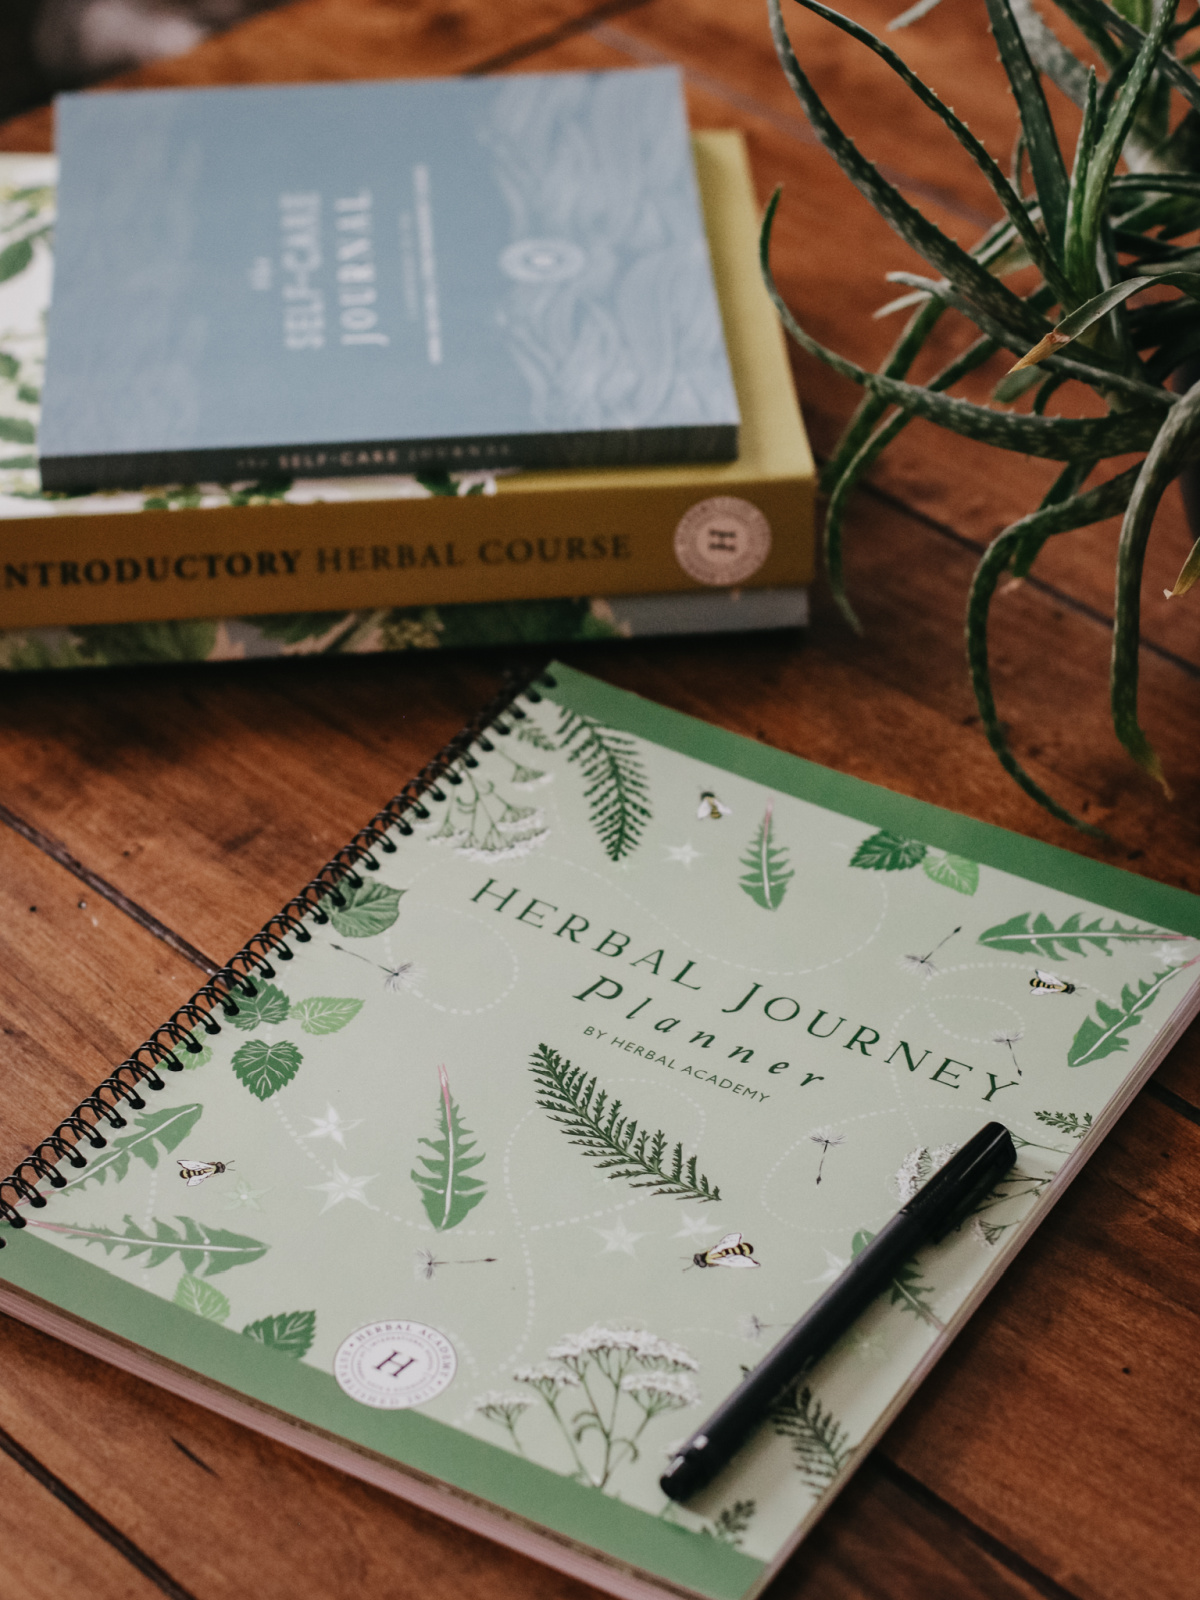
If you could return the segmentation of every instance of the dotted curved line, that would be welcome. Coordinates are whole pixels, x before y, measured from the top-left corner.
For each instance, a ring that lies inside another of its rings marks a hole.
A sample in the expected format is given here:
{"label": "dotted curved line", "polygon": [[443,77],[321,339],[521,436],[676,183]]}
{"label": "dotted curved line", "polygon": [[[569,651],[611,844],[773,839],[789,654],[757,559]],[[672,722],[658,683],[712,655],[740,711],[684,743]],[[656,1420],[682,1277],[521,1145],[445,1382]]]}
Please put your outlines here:
{"label": "dotted curved line", "polygon": [[527,1284],[527,1304],[524,1328],[511,1355],[498,1365],[496,1371],[510,1369],[528,1344],[532,1332],[536,1308],[536,1282],[532,1255],[513,1193],[511,1168],[512,1150],[518,1135],[525,1122],[536,1115],[532,1107],[515,1124],[505,1145],[502,1166],[504,1189],[517,1232],[517,1239],[523,1255]]}
{"label": "dotted curved line", "polygon": [[[881,881],[876,884],[884,900],[876,926],[860,945],[833,960],[813,966],[793,969],[774,969],[755,966],[712,954],[701,945],[694,943],[678,933],[660,916],[636,897],[606,876],[569,858],[547,853],[546,859],[574,869],[597,880],[626,898],[628,902],[668,933],[676,943],[715,964],[747,973],[775,977],[802,977],[829,970],[853,959],[875,942],[887,918],[890,901],[888,885]],[[848,850],[850,846],[836,845],[838,849]]]}
{"label": "dotted curved line", "polygon": [[485,923],[476,915],[451,908],[438,907],[448,914],[478,924],[488,934],[498,940],[510,959],[512,972],[508,986],[494,999],[485,1005],[471,1008],[449,1006],[438,1003],[422,993],[415,983],[408,985],[405,991],[424,1003],[434,1010],[445,1015],[469,1017],[483,1014],[494,1009],[506,1000],[518,983],[520,975],[520,963],[514,949],[502,932],[497,928]]}
{"label": "dotted curved line", "polygon": [[[950,998],[968,1003],[989,1004],[994,1005],[1006,1011],[1017,1020],[1017,1024],[1024,1030],[1025,1020],[1021,1012],[1009,1002],[988,995],[956,994]],[[926,1013],[933,1027],[947,1037],[962,1043],[979,1044],[993,1044],[997,1042],[990,1036],[975,1036],[958,1033],[948,1027],[937,1018],[930,1005],[926,1005]]]}
{"label": "dotted curved line", "polygon": [[[280,1105],[277,1101],[272,1104],[275,1114],[296,1146],[306,1155],[327,1179],[332,1178],[331,1169],[322,1162],[315,1152],[309,1148],[303,1136],[298,1134]],[[373,1212],[386,1215],[381,1206],[369,1201],[360,1201],[364,1208]]]}

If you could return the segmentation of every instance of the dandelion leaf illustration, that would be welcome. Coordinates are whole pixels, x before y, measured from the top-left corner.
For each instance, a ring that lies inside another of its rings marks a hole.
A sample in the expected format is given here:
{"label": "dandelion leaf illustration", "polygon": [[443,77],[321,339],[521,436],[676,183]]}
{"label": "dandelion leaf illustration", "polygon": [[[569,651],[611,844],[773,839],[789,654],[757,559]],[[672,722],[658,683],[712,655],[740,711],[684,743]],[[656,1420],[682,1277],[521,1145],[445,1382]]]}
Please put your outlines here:
{"label": "dandelion leaf illustration", "polygon": [[558,730],[559,748],[568,752],[568,760],[581,768],[587,786],[584,791],[592,824],[609,859],[618,863],[634,852],[640,842],[643,829],[651,817],[648,784],[632,738],[583,715],[563,709]]}
{"label": "dandelion leaf illustration", "polygon": [[609,1178],[628,1181],[632,1187],[649,1189],[656,1195],[698,1201],[720,1201],[720,1189],[697,1171],[697,1156],[684,1159],[682,1143],[677,1142],[672,1149],[662,1130],[651,1133],[622,1111],[622,1104],[597,1087],[598,1079],[577,1068],[543,1043],[538,1046],[529,1063],[537,1081],[538,1103],[562,1129],[569,1142],[580,1147]]}
{"label": "dandelion leaf illustration", "polygon": [[296,1046],[288,1042],[280,1042],[270,1045],[261,1040],[251,1040],[239,1047],[232,1057],[232,1064],[235,1074],[251,1093],[260,1100],[266,1100],[275,1094],[294,1078],[303,1060],[302,1054]]}
{"label": "dandelion leaf illustration", "polygon": [[155,1112],[146,1112],[134,1118],[134,1131],[111,1141],[107,1150],[95,1158],[80,1177],[68,1182],[67,1187],[79,1189],[94,1180],[104,1185],[111,1177],[116,1183],[125,1178],[135,1157],[151,1168],[158,1168],[160,1152],[170,1153],[183,1142],[202,1115],[203,1107],[199,1104],[188,1104]]}
{"label": "dandelion leaf illustration", "polygon": [[755,903],[768,910],[774,910],[779,907],[794,873],[788,864],[786,849],[775,843],[773,829],[773,808],[768,806],[761,823],[741,863],[747,870],[739,881],[742,888]]}
{"label": "dandelion leaf illustration", "polygon": [[375,880],[364,879],[356,889],[345,885],[339,890],[344,903],[339,907],[330,896],[321,903],[334,929],[345,938],[364,938],[376,935],[389,929],[397,921],[401,896],[405,891]]}
{"label": "dandelion leaf illustration", "polygon": [[1128,984],[1122,989],[1120,1006],[1113,1006],[1102,1000],[1097,1000],[1095,1014],[1084,1021],[1076,1033],[1068,1054],[1067,1063],[1069,1067],[1079,1067],[1127,1049],[1127,1031],[1138,1025],[1142,1016],[1157,997],[1164,984],[1177,974],[1179,969],[1172,968],[1140,981],[1136,988]]}
{"label": "dandelion leaf illustration", "polygon": [[316,1325],[316,1310],[285,1313],[267,1317],[248,1324],[242,1331],[243,1335],[269,1348],[296,1359],[305,1355],[311,1347],[315,1337]]}
{"label": "dandelion leaf illustration", "polygon": [[225,1323],[230,1313],[230,1303],[224,1294],[212,1285],[186,1272],[181,1278],[173,1296],[173,1303],[206,1319],[218,1323]]}
{"label": "dandelion leaf illustration", "polygon": [[1085,923],[1083,913],[1077,912],[1057,924],[1044,913],[1024,912],[982,933],[977,942],[988,947],[1014,954],[1041,956],[1053,961],[1067,954],[1083,956],[1098,950],[1109,956],[1115,943],[1157,942],[1173,937],[1159,929],[1133,924],[1125,925],[1116,920],[1106,927],[1101,916]]}
{"label": "dandelion leaf illustration", "polygon": [[921,863],[924,873],[933,881],[963,894],[974,895],[978,887],[979,877],[978,864],[960,856],[940,852],[926,854]]}
{"label": "dandelion leaf illustration", "polygon": [[829,1486],[845,1470],[854,1449],[849,1445],[847,1429],[839,1424],[830,1410],[822,1407],[818,1399],[809,1388],[795,1385],[775,1404],[770,1413],[770,1421],[776,1434],[791,1441],[796,1468],[807,1485],[818,1492]]}
{"label": "dandelion leaf illustration", "polygon": [[260,1259],[268,1250],[268,1244],[228,1230],[201,1224],[188,1217],[177,1215],[178,1229],[162,1219],[152,1219],[153,1233],[147,1233],[127,1214],[124,1231],[98,1226],[90,1228],[75,1225],[33,1221],[28,1225],[81,1240],[86,1244],[98,1243],[108,1256],[118,1249],[125,1250],[124,1260],[138,1258],[142,1267],[151,1268],[161,1265],[177,1254],[186,1273],[195,1274],[202,1270],[205,1278]]}
{"label": "dandelion leaf illustration", "polygon": [[265,983],[259,985],[254,996],[249,998],[237,995],[237,1014],[228,1017],[229,1024],[242,1031],[250,1032],[261,1025],[279,1025],[287,1020],[291,1006],[288,996],[274,984]]}
{"label": "dandelion leaf illustration", "polygon": [[364,1004],[363,1000],[352,998],[312,997],[292,1004],[289,1014],[291,1020],[298,1021],[302,1030],[311,1035],[326,1035],[339,1031],[355,1018]]}
{"label": "dandelion leaf illustration", "polygon": [[[930,1326],[940,1330],[944,1328],[944,1324],[933,1311],[930,1302],[935,1291],[932,1286],[923,1282],[921,1269],[915,1260],[910,1260],[897,1271],[891,1282],[889,1299],[891,1304],[899,1306]],[[871,1231],[861,1230],[854,1235],[852,1242],[852,1257],[860,1254],[875,1236]]]}
{"label": "dandelion leaf illustration", "polygon": [[860,843],[851,858],[850,866],[867,870],[882,871],[906,870],[921,864],[927,853],[927,846],[922,842],[904,838],[885,830],[872,835]]}
{"label": "dandelion leaf illustration", "polygon": [[1081,1118],[1076,1112],[1055,1112],[1038,1110],[1034,1114],[1036,1119],[1049,1127],[1077,1139],[1082,1138],[1091,1128],[1093,1119],[1091,1113],[1084,1113]]}
{"label": "dandelion leaf illustration", "polygon": [[477,1143],[463,1123],[457,1104],[451,1096],[445,1069],[439,1066],[438,1138],[420,1138],[419,1142],[433,1152],[432,1156],[419,1154],[417,1160],[426,1168],[426,1172],[412,1171],[410,1176],[420,1191],[426,1212],[432,1225],[441,1232],[456,1227],[486,1195],[486,1184],[468,1174],[484,1160],[483,1155],[472,1155]]}

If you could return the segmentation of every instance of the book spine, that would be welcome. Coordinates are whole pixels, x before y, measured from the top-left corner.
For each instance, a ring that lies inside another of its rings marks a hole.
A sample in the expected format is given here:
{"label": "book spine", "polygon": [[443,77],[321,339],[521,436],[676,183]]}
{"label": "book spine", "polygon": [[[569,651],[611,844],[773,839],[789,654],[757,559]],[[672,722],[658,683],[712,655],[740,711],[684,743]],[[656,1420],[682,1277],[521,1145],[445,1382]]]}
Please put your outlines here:
{"label": "book spine", "polygon": [[91,455],[42,454],[39,463],[44,491],[71,493],[137,488],[146,484],[214,482],[301,476],[332,477],[380,473],[664,465],[732,461],[738,456],[738,428],[734,423],[688,427],[591,430],[437,439],[359,441]]}
{"label": "book spine", "polygon": [[270,981],[276,974],[275,962],[293,959],[288,940],[306,944],[312,938],[306,923],[327,924],[327,906],[344,906],[343,887],[358,889],[379,864],[376,853],[393,854],[397,846],[388,836],[393,827],[406,836],[413,831],[409,815],[425,821],[431,814],[426,799],[439,806],[462,780],[457,768],[478,765],[472,747],[492,751],[491,735],[507,737],[511,725],[526,718],[519,699],[540,702],[537,682],[553,688],[554,680],[540,670],[509,675],[504,688],[322,868],[320,872],[159,1028],[63,1119],[0,1183],[0,1222],[19,1230],[27,1225],[20,1206],[40,1209],[47,1203],[36,1186],[65,1187],[61,1163],[80,1169],[88,1164],[80,1146],[102,1149],[108,1144],[104,1131],[127,1126],[121,1107],[146,1108],[139,1088],[163,1089],[162,1071],[184,1071],[180,1055],[199,1054],[203,1048],[196,1033],[219,1034],[223,1021],[238,1015],[238,998],[253,999],[259,980]]}
{"label": "book spine", "polygon": [[655,593],[728,591],[729,582],[690,559],[678,530],[694,526],[697,507],[725,507],[767,531],[752,571],[737,570],[738,587],[786,588],[809,583],[813,572],[811,479],[724,480],[716,467],[709,483],[661,483],[640,487],[592,485],[584,492],[568,482],[532,491],[527,478],[500,481],[497,494],[416,499],[256,505],[16,518],[0,521],[0,630],[255,615]]}

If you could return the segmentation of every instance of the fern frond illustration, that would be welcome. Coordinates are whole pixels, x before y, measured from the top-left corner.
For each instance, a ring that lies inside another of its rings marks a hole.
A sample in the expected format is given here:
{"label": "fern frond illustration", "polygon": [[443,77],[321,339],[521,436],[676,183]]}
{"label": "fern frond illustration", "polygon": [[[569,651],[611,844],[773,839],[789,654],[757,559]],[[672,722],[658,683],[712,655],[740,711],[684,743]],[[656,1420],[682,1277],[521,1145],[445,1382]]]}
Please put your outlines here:
{"label": "fern frond illustration", "polygon": [[697,1156],[684,1159],[681,1142],[669,1152],[669,1142],[661,1130],[652,1134],[622,1112],[622,1104],[597,1087],[598,1079],[575,1067],[543,1043],[535,1051],[530,1064],[538,1084],[539,1104],[562,1128],[569,1142],[580,1147],[608,1177],[627,1181],[635,1188],[649,1188],[654,1194],[700,1202],[721,1200],[720,1189],[697,1171]]}
{"label": "fern frond illustration", "polygon": [[757,1509],[756,1501],[752,1498],[745,1500],[737,1500],[725,1507],[707,1524],[700,1529],[701,1534],[714,1538],[735,1548],[739,1548]]}
{"label": "fern frond illustration", "polygon": [[119,1182],[127,1175],[132,1158],[136,1157],[152,1169],[158,1166],[160,1150],[169,1154],[182,1143],[201,1116],[204,1107],[198,1103],[166,1108],[161,1111],[144,1113],[134,1119],[134,1131],[110,1142],[109,1149],[88,1164],[86,1171],[66,1183],[65,1188],[80,1188],[95,1179],[104,1185],[110,1177]]}
{"label": "fern frond illustration", "polygon": [[438,1066],[440,1098],[438,1107],[439,1137],[434,1140],[420,1138],[418,1142],[434,1152],[433,1156],[419,1155],[417,1159],[428,1169],[424,1173],[413,1170],[410,1176],[421,1192],[426,1212],[432,1225],[442,1232],[460,1223],[486,1195],[486,1184],[468,1175],[469,1170],[481,1164],[485,1156],[471,1154],[477,1144],[462,1121],[457,1105],[451,1097],[445,1067]]}
{"label": "fern frond illustration", "polygon": [[[933,1311],[930,1302],[935,1291],[932,1286],[922,1282],[922,1271],[915,1260],[910,1260],[896,1272],[889,1286],[889,1303],[899,1306],[938,1331],[944,1331],[945,1324]],[[861,1230],[854,1235],[852,1243],[852,1256],[856,1256],[876,1237],[871,1231]]]}
{"label": "fern frond illustration", "polygon": [[579,713],[562,709],[557,734],[560,749],[566,751],[570,762],[579,764],[588,785],[584,792],[592,823],[609,858],[618,863],[637,849],[645,824],[651,819],[648,784],[632,738]]}
{"label": "fern frond illustration", "polygon": [[819,1492],[829,1486],[845,1469],[853,1453],[847,1429],[839,1424],[830,1410],[822,1407],[818,1399],[808,1387],[793,1386],[771,1409],[770,1420],[776,1434],[791,1441],[798,1472],[809,1487]]}
{"label": "fern frond illustration", "polygon": [[1067,1057],[1068,1067],[1083,1066],[1113,1053],[1126,1051],[1128,1041],[1125,1036],[1128,1030],[1137,1025],[1162,988],[1181,969],[1170,968],[1138,983],[1136,991],[1130,984],[1123,988],[1119,1007],[1097,1000],[1095,1016],[1084,1021],[1076,1033]]}
{"label": "fern frond illustration", "polygon": [[773,834],[773,806],[769,805],[753,840],[740,862],[747,870],[739,881],[742,888],[757,904],[768,910],[775,910],[781,904],[794,872],[788,864],[786,849],[775,842]]}
{"label": "fern frond illustration", "polygon": [[1057,925],[1044,913],[1024,912],[988,930],[979,936],[978,942],[990,948],[1021,955],[1039,955],[1051,960],[1059,960],[1063,954],[1084,955],[1096,950],[1111,956],[1114,943],[1144,943],[1178,939],[1182,937],[1151,927],[1121,924],[1116,919],[1106,928],[1100,916],[1085,924],[1082,912],[1076,912]]}
{"label": "fern frond illustration", "polygon": [[1035,1118],[1047,1126],[1062,1132],[1075,1139],[1081,1139],[1091,1128],[1093,1119],[1091,1113],[1084,1113],[1082,1117],[1073,1112],[1034,1111]]}
{"label": "fern frond illustration", "polygon": [[125,1249],[125,1260],[143,1256],[142,1266],[148,1268],[159,1266],[177,1254],[186,1273],[194,1275],[203,1267],[203,1276],[208,1278],[237,1266],[248,1264],[261,1258],[269,1248],[267,1244],[228,1230],[201,1224],[188,1217],[176,1216],[181,1228],[177,1229],[161,1219],[153,1219],[154,1234],[145,1233],[127,1214],[124,1232],[100,1226],[89,1228],[30,1219],[26,1225],[100,1245],[108,1256],[117,1248]]}

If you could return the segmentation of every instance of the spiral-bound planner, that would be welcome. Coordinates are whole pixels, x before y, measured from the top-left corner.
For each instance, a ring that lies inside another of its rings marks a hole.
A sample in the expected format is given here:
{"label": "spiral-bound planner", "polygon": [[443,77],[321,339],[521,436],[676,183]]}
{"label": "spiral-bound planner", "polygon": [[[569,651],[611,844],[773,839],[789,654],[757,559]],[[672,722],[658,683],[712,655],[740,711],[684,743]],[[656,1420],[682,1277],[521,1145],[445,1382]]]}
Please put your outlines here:
{"label": "spiral-bound planner", "polygon": [[[1200,902],[1193,896],[841,776],[555,666],[493,701],[203,988],[52,1132],[0,1187],[0,1309],[119,1366],[620,1596],[749,1597],[760,1590],[841,1487],[1200,1006]],[[1020,1161],[952,1235],[913,1258],[841,1343],[780,1398],[762,1431],[707,1490],[680,1508],[657,1485],[668,1452],[726,1395],[946,1156],[992,1119],[1012,1130]]]}

